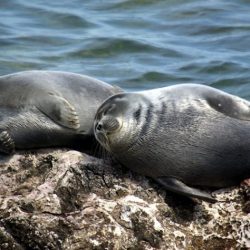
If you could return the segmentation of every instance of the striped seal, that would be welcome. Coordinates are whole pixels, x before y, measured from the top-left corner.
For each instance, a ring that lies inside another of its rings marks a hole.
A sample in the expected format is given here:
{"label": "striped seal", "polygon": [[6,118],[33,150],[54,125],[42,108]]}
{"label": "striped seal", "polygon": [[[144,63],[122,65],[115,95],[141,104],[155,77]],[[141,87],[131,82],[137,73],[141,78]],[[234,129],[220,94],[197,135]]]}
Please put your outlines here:
{"label": "striped seal", "polygon": [[250,103],[240,98],[215,89],[210,87],[196,84],[181,84],[174,86],[133,93],[123,93],[115,95],[106,100],[99,108],[95,117],[94,128],[95,135],[100,144],[114,155],[120,163],[137,172],[153,178],[167,189],[182,194],[212,202],[216,199],[209,193],[199,187],[210,187],[219,188],[234,185],[250,175]]}
{"label": "striped seal", "polygon": [[77,143],[86,144],[85,142],[94,137],[93,127],[94,117],[97,109],[104,100],[110,96],[121,91],[121,90],[98,80],[83,75],[63,72],[43,71],[26,71],[0,77],[0,152],[5,153],[11,153],[16,149],[25,149],[56,146],[71,146]]}

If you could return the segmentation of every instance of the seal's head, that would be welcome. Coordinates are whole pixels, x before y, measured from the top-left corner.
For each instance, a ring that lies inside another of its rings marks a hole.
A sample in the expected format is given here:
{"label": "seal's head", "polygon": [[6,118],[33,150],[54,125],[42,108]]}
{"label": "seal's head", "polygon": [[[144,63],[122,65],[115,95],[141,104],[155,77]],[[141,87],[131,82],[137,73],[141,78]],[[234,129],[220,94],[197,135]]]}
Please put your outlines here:
{"label": "seal's head", "polygon": [[97,111],[94,123],[94,129],[95,137],[104,148],[110,152],[115,153],[120,153],[125,152],[132,146],[136,139],[136,133],[138,122],[138,117],[140,117],[142,110],[142,106],[140,103],[141,96],[135,93],[121,93],[113,96],[109,98],[101,105]]}

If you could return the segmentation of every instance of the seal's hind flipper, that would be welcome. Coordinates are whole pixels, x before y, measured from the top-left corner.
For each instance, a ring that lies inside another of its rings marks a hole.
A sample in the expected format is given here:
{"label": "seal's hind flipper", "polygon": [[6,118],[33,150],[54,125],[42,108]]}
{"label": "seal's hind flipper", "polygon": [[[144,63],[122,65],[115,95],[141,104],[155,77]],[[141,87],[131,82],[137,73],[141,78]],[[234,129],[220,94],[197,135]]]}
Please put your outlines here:
{"label": "seal's hind flipper", "polygon": [[208,193],[195,188],[192,188],[188,186],[182,182],[174,178],[170,177],[158,177],[160,178],[156,178],[156,181],[162,185],[168,190],[181,194],[187,196],[189,196],[201,199],[205,201],[211,202],[213,203],[217,201],[215,198],[214,198]]}
{"label": "seal's hind flipper", "polygon": [[10,136],[8,132],[6,131],[2,131],[0,134],[0,152],[4,153],[9,154],[13,153],[15,150],[15,144],[13,140]]}
{"label": "seal's hind flipper", "polygon": [[77,130],[80,126],[79,118],[74,107],[64,98],[54,93],[48,93],[48,94],[39,100],[38,99],[35,106],[43,113],[49,117],[55,122],[59,124],[68,128]]}

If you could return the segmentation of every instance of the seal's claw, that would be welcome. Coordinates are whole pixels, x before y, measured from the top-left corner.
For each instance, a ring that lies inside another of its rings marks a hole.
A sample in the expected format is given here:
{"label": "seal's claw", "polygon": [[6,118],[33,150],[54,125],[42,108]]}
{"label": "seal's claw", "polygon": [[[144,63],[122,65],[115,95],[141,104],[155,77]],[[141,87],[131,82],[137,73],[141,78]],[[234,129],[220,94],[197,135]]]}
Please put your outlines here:
{"label": "seal's claw", "polygon": [[5,154],[10,154],[14,152],[15,150],[15,145],[14,141],[11,137],[7,131],[2,131],[0,134],[0,152],[7,153]]}

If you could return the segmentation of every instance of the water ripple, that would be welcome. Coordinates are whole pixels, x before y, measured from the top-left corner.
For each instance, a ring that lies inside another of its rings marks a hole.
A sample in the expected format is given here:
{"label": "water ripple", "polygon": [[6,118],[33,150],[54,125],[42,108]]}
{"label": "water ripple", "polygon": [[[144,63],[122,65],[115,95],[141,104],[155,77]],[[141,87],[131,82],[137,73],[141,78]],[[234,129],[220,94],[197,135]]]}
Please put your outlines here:
{"label": "water ripple", "polygon": [[128,90],[134,90],[151,88],[184,82],[196,82],[211,85],[248,98],[250,97],[250,59],[250,52],[249,48],[250,40],[250,3],[244,0],[236,1],[217,0],[209,1],[202,1],[194,0],[188,1],[180,0],[160,1],[148,0],[109,0],[105,1],[93,0],[56,1],[46,0],[29,1],[25,0],[17,0],[9,1],[5,0],[0,2],[0,44],[1,48],[0,67],[1,74],[11,73],[16,71],[34,69],[64,70],[91,75],[105,81],[119,85]]}

